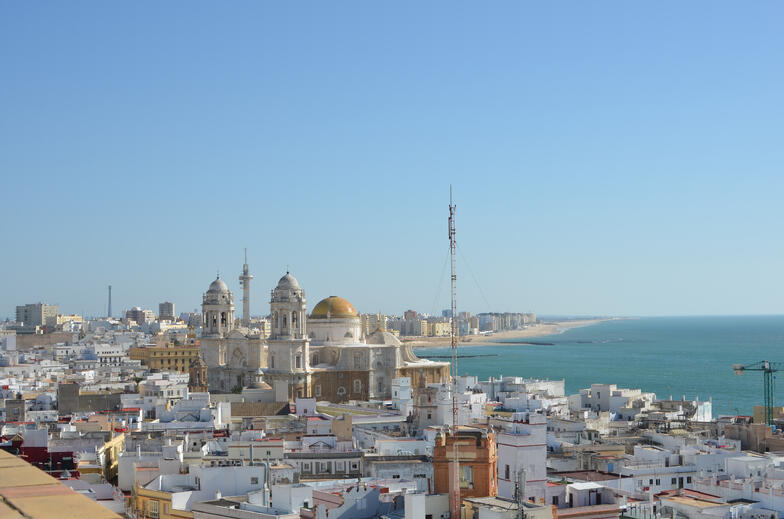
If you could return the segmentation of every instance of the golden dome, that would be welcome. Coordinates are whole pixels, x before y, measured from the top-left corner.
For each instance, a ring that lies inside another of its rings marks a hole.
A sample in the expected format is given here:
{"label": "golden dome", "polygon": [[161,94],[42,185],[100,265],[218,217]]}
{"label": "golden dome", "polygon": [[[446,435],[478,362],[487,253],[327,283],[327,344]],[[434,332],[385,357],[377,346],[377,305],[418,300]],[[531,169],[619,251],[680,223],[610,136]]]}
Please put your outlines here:
{"label": "golden dome", "polygon": [[320,301],[314,308],[310,316],[312,318],[348,318],[357,317],[358,314],[353,305],[343,298],[335,296],[330,296]]}

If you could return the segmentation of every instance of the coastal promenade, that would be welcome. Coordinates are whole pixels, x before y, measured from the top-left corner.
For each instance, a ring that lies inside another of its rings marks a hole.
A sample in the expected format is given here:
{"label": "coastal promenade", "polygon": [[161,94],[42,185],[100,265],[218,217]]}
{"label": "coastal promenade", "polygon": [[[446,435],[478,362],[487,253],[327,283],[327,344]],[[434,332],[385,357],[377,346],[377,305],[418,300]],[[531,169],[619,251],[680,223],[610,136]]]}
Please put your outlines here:
{"label": "coastal promenade", "polygon": [[[459,340],[461,345],[480,346],[498,346],[497,341],[506,341],[516,339],[525,339],[556,334],[569,329],[587,326],[609,320],[610,318],[592,319],[545,322],[530,326],[524,329],[498,332],[486,335],[479,335],[461,336]],[[401,339],[404,343],[412,345],[417,348],[450,346],[451,338],[447,337],[402,337]]]}

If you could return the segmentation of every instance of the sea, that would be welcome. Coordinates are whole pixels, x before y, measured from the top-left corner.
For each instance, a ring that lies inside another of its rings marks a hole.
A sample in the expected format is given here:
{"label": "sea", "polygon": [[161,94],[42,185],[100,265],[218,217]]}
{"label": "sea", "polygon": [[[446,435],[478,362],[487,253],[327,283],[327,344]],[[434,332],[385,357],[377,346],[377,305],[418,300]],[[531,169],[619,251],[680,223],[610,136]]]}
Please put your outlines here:
{"label": "sea", "polygon": [[[491,377],[514,376],[545,379],[565,379],[566,394],[574,394],[594,383],[614,384],[624,388],[639,388],[646,392],[653,392],[660,398],[712,400],[713,416],[732,414],[751,415],[754,405],[763,405],[763,376],[761,372],[747,372],[740,376],[733,372],[733,364],[750,364],[764,360],[781,363],[782,383],[775,386],[774,405],[784,405],[784,316],[712,316],[708,317],[657,317],[609,320],[586,326],[569,329],[554,335],[498,341],[474,338],[472,342],[481,340],[484,345],[460,344],[459,355],[483,355],[458,359],[458,373],[478,376],[482,381]],[[415,348],[416,354],[421,357],[450,355],[450,348]],[[528,345],[519,343],[526,340],[549,343],[553,345]]]}

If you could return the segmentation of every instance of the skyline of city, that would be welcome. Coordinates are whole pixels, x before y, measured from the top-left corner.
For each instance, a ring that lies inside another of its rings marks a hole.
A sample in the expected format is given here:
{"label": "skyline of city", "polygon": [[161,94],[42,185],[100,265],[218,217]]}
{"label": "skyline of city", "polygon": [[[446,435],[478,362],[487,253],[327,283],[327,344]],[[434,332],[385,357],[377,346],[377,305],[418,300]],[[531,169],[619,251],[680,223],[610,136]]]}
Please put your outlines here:
{"label": "skyline of city", "polygon": [[0,516],[170,519],[784,519],[784,394],[775,381],[784,371],[783,243],[779,224],[784,218],[784,3],[768,0],[747,4],[718,0],[683,2],[374,2],[268,2],[263,1],[0,2],[0,406]]}

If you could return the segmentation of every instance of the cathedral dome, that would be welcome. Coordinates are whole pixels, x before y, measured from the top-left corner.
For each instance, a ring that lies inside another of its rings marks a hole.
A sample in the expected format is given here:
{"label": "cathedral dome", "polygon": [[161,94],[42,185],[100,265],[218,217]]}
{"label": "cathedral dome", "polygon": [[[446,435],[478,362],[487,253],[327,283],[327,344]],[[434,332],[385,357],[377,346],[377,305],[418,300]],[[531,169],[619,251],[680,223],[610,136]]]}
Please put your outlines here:
{"label": "cathedral dome", "polygon": [[209,285],[208,293],[228,293],[229,290],[225,282],[218,277]]}
{"label": "cathedral dome", "polygon": [[291,288],[295,289],[299,288],[298,280],[288,272],[280,279],[277,288],[287,289]]}
{"label": "cathedral dome", "polygon": [[358,314],[354,307],[345,299],[335,296],[330,296],[319,302],[314,308],[309,318],[321,319],[326,318],[357,318]]}

